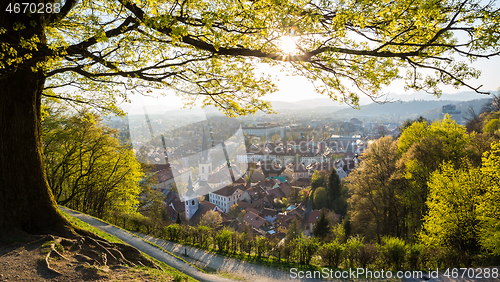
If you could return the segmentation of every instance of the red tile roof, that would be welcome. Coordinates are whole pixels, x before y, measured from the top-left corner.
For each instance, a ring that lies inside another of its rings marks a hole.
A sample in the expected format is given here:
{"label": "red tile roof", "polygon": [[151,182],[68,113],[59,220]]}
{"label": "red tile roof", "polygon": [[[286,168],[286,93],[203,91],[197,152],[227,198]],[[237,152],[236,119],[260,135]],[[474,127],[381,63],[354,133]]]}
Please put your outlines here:
{"label": "red tile roof", "polygon": [[321,213],[321,211],[319,210],[312,210],[310,214],[308,219],[307,220],[307,224],[311,224],[309,223],[315,224],[317,219],[318,219]]}
{"label": "red tile roof", "polygon": [[279,212],[273,209],[270,209],[264,208],[261,213],[262,216],[276,216],[278,213]]}
{"label": "red tile roof", "polygon": [[265,219],[256,214],[252,212],[247,212],[244,217],[244,220],[253,227],[256,228],[260,228],[266,221]]}

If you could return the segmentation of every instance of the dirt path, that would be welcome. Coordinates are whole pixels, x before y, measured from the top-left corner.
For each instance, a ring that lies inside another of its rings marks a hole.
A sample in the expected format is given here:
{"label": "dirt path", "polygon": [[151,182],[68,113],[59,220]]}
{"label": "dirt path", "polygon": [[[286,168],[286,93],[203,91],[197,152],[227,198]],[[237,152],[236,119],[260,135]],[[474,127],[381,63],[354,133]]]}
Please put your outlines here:
{"label": "dirt path", "polygon": [[[239,260],[217,255],[191,247],[173,243],[142,234],[136,232],[136,236],[117,227],[108,224],[102,221],[84,214],[62,207],[60,209],[73,216],[122,240],[154,258],[164,262],[182,272],[198,280],[214,282],[235,281],[230,279],[204,273],[192,266],[176,258],[160,249],[149,244],[144,240],[148,240],[164,249],[182,257],[191,263],[197,265],[201,268],[208,267],[219,272],[224,272],[235,275],[247,281],[272,282],[289,281],[324,281],[319,279],[292,279],[290,273],[248,263]],[[186,249],[187,257],[184,257],[184,249]],[[143,239],[136,237],[141,236]]]}
{"label": "dirt path", "polygon": [[224,278],[211,274],[204,273],[192,266],[153,246],[141,239],[133,235],[128,232],[99,220],[81,213],[62,207],[60,209],[72,216],[77,218],[116,237],[125,242],[156,259],[163,262],[172,267],[200,281],[228,282],[235,280]]}
{"label": "dirt path", "polygon": [[[178,244],[156,238],[140,233],[134,233],[136,236],[117,227],[108,224],[92,217],[61,207],[65,212],[102,230],[112,235],[133,246],[147,254],[175,268],[200,281],[236,281],[227,278],[223,278],[212,274],[207,274],[200,271],[196,268],[178,259],[158,248],[148,244],[145,240],[149,241],[197,266],[201,268],[209,268],[219,272],[233,274],[237,277],[242,278],[246,281],[271,282],[290,281],[331,281],[333,280],[312,279],[292,279],[290,272],[281,271],[266,267],[252,264],[243,261],[214,254],[192,247]],[[491,282],[500,280],[495,278],[485,279],[455,279],[445,277],[440,269],[439,278],[426,278],[394,279],[388,279],[392,281],[417,282],[447,282],[462,281],[467,282],[480,281]],[[383,281],[386,279],[339,279],[337,281]],[[427,276],[427,271],[423,274]]]}
{"label": "dirt path", "polygon": [[[324,281],[320,279],[292,279],[290,272],[282,271],[245,262],[240,260],[218,255],[192,247],[174,243],[143,234],[139,233],[134,233],[137,235],[147,240],[180,257],[201,268],[205,268],[207,267],[222,272],[232,273],[249,281],[267,281],[271,282],[290,281]],[[187,256],[184,255],[186,252]]]}

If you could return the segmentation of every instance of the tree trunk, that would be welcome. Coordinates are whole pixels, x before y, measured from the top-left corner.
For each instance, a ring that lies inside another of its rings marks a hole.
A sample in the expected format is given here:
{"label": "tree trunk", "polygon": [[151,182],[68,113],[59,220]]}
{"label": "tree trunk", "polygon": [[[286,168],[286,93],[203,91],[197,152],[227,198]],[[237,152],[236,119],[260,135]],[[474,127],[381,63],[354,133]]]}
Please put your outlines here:
{"label": "tree trunk", "polygon": [[[43,14],[34,14],[29,17],[24,14],[9,13],[3,12],[0,18],[0,28],[4,28],[8,31],[0,36],[0,41],[14,47],[17,52],[16,58],[31,53],[34,57],[14,66],[8,66],[0,71],[0,235],[21,232],[36,234],[60,233],[65,232],[70,224],[59,212],[45,175],[41,142],[41,96],[45,80],[44,73],[33,71],[32,67],[38,62],[45,60],[40,51],[29,51],[18,46],[21,39],[29,39],[36,35],[42,44],[45,43],[44,24]],[[26,28],[16,31],[12,30],[14,22],[22,22]],[[4,65],[9,55],[1,50],[0,60]],[[34,28],[31,22],[36,23]]]}

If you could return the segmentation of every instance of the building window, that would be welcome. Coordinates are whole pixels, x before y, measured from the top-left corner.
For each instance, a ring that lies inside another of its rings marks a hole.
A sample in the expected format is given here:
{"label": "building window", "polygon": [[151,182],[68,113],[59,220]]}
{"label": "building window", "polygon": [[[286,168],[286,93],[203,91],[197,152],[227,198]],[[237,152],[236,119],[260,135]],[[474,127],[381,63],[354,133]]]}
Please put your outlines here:
{"label": "building window", "polygon": [[206,173],[204,171],[204,167],[202,167],[202,173]]}
{"label": "building window", "polygon": [[193,199],[192,201],[192,205],[195,205],[195,201]]}

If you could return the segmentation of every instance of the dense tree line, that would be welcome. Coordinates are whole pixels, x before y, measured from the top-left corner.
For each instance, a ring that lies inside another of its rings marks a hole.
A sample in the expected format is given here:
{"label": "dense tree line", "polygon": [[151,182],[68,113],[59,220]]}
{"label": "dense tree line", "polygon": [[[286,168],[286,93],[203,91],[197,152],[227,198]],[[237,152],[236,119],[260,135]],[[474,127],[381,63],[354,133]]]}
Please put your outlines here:
{"label": "dense tree line", "polygon": [[139,204],[138,196],[141,191],[139,183],[143,175],[142,170],[131,149],[126,146],[120,144],[117,138],[117,131],[103,125],[101,118],[88,112],[84,112],[73,115],[63,114],[63,110],[50,110],[45,117],[42,125],[43,135],[43,151],[45,159],[45,169],[48,181],[57,203],[102,218],[109,217],[115,212],[133,212]]}
{"label": "dense tree line", "polygon": [[[382,244],[387,236],[398,238],[411,244],[417,244],[425,249],[431,249],[444,256],[446,261],[462,265],[472,265],[486,258],[494,259],[500,255],[500,221],[498,192],[500,188],[500,132],[496,125],[500,112],[495,112],[498,96],[494,96],[491,103],[486,106],[479,120],[470,119],[465,126],[459,125],[447,115],[444,119],[432,122],[422,119],[407,122],[399,138],[384,137],[378,140],[361,156],[362,164],[346,178],[346,184],[350,195],[348,216],[351,222],[353,233],[363,237],[366,241]],[[414,249],[415,254],[423,250]]]}

